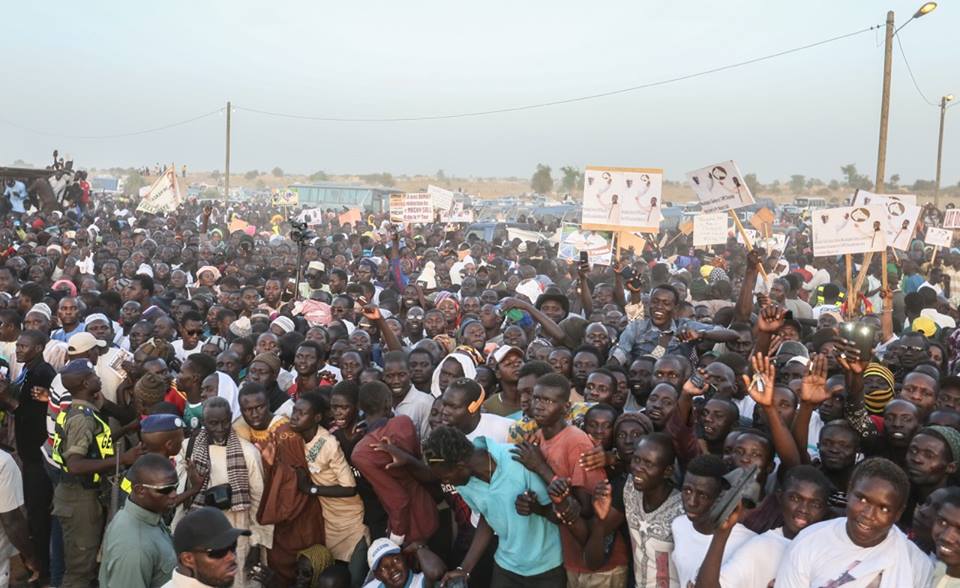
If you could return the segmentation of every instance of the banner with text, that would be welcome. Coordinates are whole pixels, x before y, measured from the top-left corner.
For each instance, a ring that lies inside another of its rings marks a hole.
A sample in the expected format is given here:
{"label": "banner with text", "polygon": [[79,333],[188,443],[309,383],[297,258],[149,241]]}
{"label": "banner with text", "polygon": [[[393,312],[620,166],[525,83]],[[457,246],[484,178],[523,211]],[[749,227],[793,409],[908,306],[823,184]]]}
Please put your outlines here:
{"label": "banner with text", "polygon": [[419,192],[417,193],[405,193],[403,203],[403,223],[428,223],[433,222],[434,215],[430,192]]}
{"label": "banner with text", "polygon": [[707,213],[694,216],[693,221],[693,241],[694,247],[702,247],[719,244],[726,244],[728,236],[728,221],[730,217],[727,213]]}
{"label": "banner with text", "polygon": [[157,178],[143,197],[136,210],[154,214],[174,212],[182,203],[183,199],[175,170],[177,166],[171,165],[166,171]]}

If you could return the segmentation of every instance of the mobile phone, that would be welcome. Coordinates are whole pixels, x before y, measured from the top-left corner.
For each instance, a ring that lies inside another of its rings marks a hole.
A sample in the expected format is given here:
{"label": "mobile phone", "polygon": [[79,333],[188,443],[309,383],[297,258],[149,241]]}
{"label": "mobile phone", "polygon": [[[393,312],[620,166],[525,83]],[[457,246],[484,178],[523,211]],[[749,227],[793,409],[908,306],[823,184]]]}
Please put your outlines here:
{"label": "mobile phone", "polygon": [[584,251],[581,251],[579,255],[579,260],[581,264],[584,264],[589,263],[589,259],[588,252]]}

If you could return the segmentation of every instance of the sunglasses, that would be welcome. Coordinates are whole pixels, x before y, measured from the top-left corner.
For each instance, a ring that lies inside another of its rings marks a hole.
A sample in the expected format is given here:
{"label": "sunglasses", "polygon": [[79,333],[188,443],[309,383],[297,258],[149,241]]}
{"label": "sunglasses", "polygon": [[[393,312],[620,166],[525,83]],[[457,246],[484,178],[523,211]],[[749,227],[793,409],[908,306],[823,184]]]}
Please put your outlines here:
{"label": "sunglasses", "polygon": [[186,331],[186,334],[193,336],[198,336],[203,334],[203,330],[189,330],[191,331]]}
{"label": "sunglasses", "polygon": [[234,553],[237,548],[237,542],[235,541],[230,545],[224,548],[209,550],[205,550],[205,553],[209,558],[218,560],[224,558],[230,553]]}
{"label": "sunglasses", "polygon": [[138,484],[145,488],[147,488],[156,491],[157,493],[166,495],[171,493],[177,489],[178,483],[166,485]]}

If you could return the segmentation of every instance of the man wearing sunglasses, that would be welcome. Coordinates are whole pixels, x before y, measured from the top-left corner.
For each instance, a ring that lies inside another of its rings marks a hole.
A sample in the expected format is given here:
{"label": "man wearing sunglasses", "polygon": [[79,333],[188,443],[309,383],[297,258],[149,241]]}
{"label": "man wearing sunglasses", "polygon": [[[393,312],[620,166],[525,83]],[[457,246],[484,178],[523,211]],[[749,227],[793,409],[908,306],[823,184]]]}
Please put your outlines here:
{"label": "man wearing sunglasses", "polygon": [[169,581],[177,561],[169,531],[162,522],[162,515],[173,506],[178,484],[177,472],[169,459],[157,454],[145,454],[137,460],[126,475],[132,486],[129,498],[107,528],[104,538],[99,580],[101,586],[150,587]]}
{"label": "man wearing sunglasses", "polygon": [[239,536],[249,536],[251,531],[233,528],[223,512],[213,507],[204,507],[190,511],[177,525],[172,542],[177,555],[177,566],[170,581],[162,588],[188,588],[208,586],[225,588],[232,586],[238,569],[236,558],[237,541]]}

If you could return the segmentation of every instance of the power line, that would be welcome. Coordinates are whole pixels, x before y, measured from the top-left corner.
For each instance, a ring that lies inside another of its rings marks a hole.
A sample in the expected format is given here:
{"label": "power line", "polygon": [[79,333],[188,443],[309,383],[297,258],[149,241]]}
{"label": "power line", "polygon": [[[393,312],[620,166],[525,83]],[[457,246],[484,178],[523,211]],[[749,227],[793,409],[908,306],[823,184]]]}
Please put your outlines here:
{"label": "power line", "polygon": [[928,99],[919,86],[904,51],[901,41],[899,33],[894,36],[896,36],[897,43],[902,57],[910,77],[917,92],[924,101],[928,104],[935,107],[939,107],[939,104]]}
{"label": "power line", "polygon": [[186,119],[156,127],[135,131],[115,134],[101,135],[70,135],[46,131],[35,129],[0,117],[0,123],[29,132],[40,135],[45,136],[69,139],[86,140],[111,139],[135,136],[156,132],[188,124],[214,115],[222,112],[225,108],[221,107],[215,110]]}
{"label": "power line", "polygon": [[876,25],[816,42],[739,62],[684,75],[625,88],[578,97],[526,105],[452,114],[397,117],[341,117],[300,115],[236,106],[238,110],[269,116],[302,120],[333,122],[407,122],[466,118],[537,109],[592,100],[674,83],[733,69],[779,57],[859,35],[879,28],[884,25]]}

